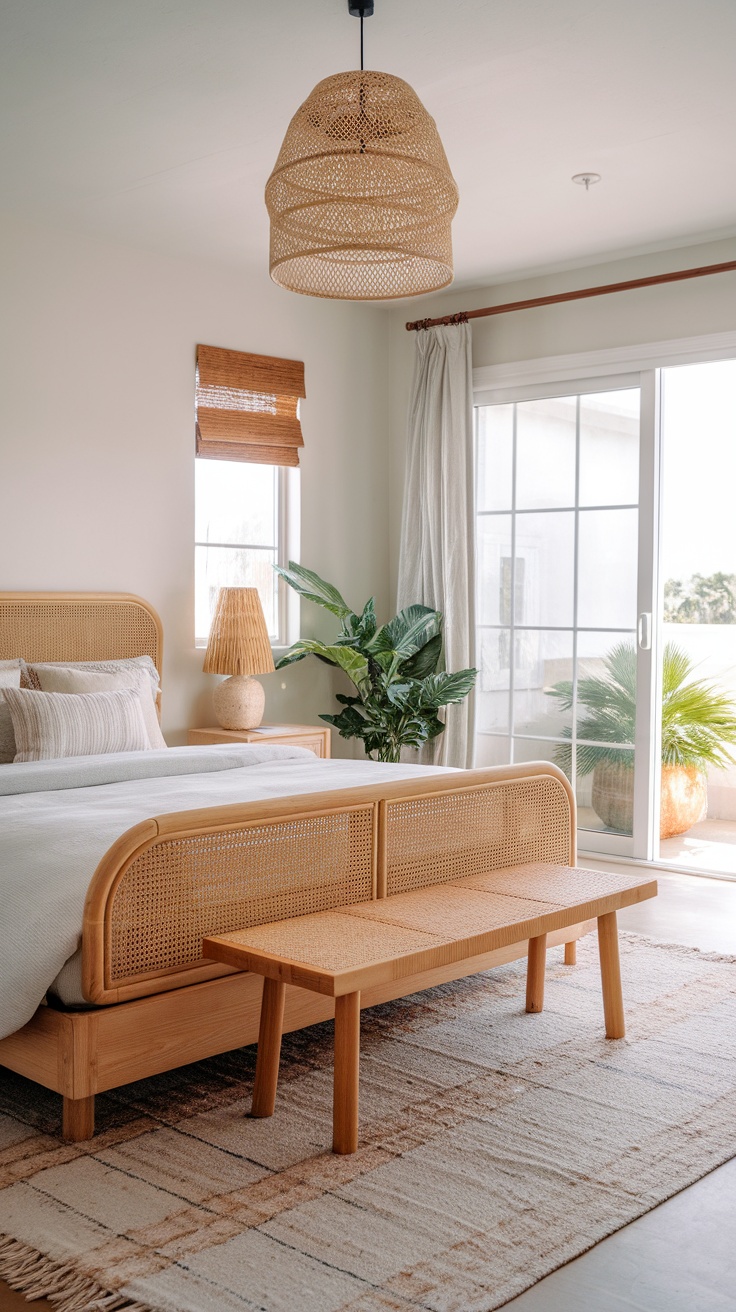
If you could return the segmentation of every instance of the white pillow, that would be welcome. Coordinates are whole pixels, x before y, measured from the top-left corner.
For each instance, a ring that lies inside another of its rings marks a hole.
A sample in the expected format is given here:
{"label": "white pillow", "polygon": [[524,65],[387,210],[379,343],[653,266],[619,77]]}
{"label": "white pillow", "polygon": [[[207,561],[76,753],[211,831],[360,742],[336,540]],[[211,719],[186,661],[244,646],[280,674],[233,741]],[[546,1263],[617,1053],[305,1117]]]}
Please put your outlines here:
{"label": "white pillow", "polygon": [[21,686],[40,691],[38,672],[45,669],[65,668],[86,671],[109,673],[123,673],[132,669],[144,669],[150,678],[154,695],[158,692],[160,684],[158,671],[151,657],[146,655],[136,657],[94,661],[75,662],[71,661],[43,662],[33,662],[29,664],[22,660]]}
{"label": "white pillow", "polygon": [[167,744],[161,732],[151,681],[147,670],[140,666],[131,666],[117,673],[102,673],[86,669],[45,665],[34,667],[43,692],[63,694],[80,694],[113,691],[130,687],[140,698],[144,720],[151,748],[166,748]]}
{"label": "white pillow", "polygon": [[19,686],[22,662],[20,658],[9,660],[4,660],[0,661],[0,687],[15,687]]}
{"label": "white pillow", "polygon": [[151,750],[139,695],[130,689],[73,696],[20,689],[5,689],[3,694],[10,710],[17,749],[14,762],[20,762],[143,750]]}
{"label": "white pillow", "polygon": [[[7,764],[14,760],[16,748],[12,719],[9,708],[3,696],[2,691],[0,691],[0,764]],[[5,661],[0,661],[0,690],[4,688],[20,688],[21,666],[20,659]]]}

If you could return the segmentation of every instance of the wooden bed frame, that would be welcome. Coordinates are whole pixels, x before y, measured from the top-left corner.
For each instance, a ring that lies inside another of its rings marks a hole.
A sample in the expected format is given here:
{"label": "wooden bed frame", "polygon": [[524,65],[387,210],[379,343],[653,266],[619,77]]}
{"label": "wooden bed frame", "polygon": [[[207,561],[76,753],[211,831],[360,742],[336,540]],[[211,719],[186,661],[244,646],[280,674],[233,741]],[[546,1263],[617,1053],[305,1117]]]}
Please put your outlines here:
{"label": "wooden bed frame", "polygon": [[[538,763],[468,771],[153,817],[120,835],[92,875],[85,908],[82,938],[83,990],[89,1011],[43,1004],[26,1026],[0,1041],[0,1064],[63,1095],[63,1136],[74,1142],[92,1137],[95,1094],[257,1041],[262,978],[201,958],[202,937],[462,878],[479,872],[536,861],[575,865],[576,804],[567,778],[552,764]],[[0,594],[0,659],[79,661],[148,654],[161,669],[162,629],[157,615],[142,599],[124,594]],[[365,991],[361,1004],[366,1007],[524,956],[527,945],[516,945]],[[288,987],[283,1029],[294,1030],[334,1016],[334,999]],[[565,944],[565,961],[574,963],[576,938],[594,926],[592,921],[549,934],[548,945]]]}

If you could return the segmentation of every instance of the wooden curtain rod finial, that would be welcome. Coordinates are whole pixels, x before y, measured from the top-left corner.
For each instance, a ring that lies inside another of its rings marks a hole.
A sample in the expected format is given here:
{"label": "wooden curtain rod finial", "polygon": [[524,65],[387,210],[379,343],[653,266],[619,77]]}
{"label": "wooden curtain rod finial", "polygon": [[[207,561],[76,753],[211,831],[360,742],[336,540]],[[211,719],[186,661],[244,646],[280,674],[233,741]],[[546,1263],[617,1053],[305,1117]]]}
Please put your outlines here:
{"label": "wooden curtain rod finial", "polygon": [[422,330],[427,329],[440,323],[444,325],[457,325],[469,322],[469,312],[458,312],[439,320],[427,319],[405,324],[407,330]]}
{"label": "wooden curtain rod finial", "polygon": [[472,319],[509,313],[521,310],[557,304],[619,292],[638,289],[721,273],[736,271],[736,260],[703,266],[611,284],[607,284],[525,300],[497,305],[441,317],[407,322],[405,326],[407,331],[415,331],[437,326],[466,322]]}

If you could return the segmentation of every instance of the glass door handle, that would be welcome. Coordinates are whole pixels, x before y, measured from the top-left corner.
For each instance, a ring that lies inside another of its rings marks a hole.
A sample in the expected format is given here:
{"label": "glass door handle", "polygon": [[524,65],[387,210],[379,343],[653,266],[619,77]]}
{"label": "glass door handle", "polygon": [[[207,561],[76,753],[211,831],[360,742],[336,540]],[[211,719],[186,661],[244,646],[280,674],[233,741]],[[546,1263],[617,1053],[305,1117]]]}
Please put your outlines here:
{"label": "glass door handle", "polygon": [[640,650],[651,650],[651,623],[652,617],[651,613],[644,612],[639,615],[638,624],[638,645]]}

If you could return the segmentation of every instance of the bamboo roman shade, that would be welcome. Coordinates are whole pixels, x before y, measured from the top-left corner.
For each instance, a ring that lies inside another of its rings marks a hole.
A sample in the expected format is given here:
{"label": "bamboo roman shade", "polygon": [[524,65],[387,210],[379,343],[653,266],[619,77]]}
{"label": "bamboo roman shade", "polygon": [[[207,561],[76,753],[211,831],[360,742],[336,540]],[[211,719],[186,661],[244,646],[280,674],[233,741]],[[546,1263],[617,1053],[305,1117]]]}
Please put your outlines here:
{"label": "bamboo roman shade", "polygon": [[303,362],[251,354],[203,345],[197,345],[196,428],[196,452],[199,457],[267,464],[298,466],[303,439],[298,414],[298,401],[305,396]]}

